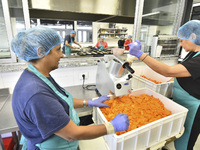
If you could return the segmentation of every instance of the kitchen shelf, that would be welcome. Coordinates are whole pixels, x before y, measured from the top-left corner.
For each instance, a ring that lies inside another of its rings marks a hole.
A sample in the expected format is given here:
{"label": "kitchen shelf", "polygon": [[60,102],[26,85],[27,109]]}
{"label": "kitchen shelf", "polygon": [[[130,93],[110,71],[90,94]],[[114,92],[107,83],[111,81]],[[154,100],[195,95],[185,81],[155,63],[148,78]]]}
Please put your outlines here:
{"label": "kitchen shelf", "polygon": [[102,30],[112,30],[119,31],[119,30],[127,32],[126,31],[129,29],[124,29],[112,28],[100,28],[98,32],[100,32]]}
{"label": "kitchen shelf", "polygon": [[120,38],[118,37],[122,35],[126,35],[129,33],[126,33],[127,29],[123,29],[111,28],[100,28],[98,31],[98,38],[102,35],[106,36],[105,37],[105,38],[110,39],[117,39]]}
{"label": "kitchen shelf", "polygon": [[117,34],[115,33],[99,33],[99,35],[108,34]]}

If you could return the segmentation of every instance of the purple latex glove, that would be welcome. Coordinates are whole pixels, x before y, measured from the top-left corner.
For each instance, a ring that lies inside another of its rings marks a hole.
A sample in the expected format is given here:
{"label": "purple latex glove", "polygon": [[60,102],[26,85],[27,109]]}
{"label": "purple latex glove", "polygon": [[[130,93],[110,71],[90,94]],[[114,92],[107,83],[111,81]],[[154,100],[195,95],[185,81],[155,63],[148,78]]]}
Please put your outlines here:
{"label": "purple latex glove", "polygon": [[129,50],[129,54],[136,56],[138,58],[144,53],[141,49],[141,45],[140,41],[136,40],[136,43],[135,44],[133,43],[128,44],[129,48],[130,46]]}
{"label": "purple latex glove", "polygon": [[91,107],[109,107],[109,105],[105,104],[103,104],[104,101],[109,100],[110,100],[110,97],[109,97],[105,95],[103,96],[102,96],[97,99],[93,101],[89,100],[88,102],[88,106]]}
{"label": "purple latex glove", "polygon": [[116,115],[114,119],[109,122],[112,123],[113,126],[115,130],[115,132],[121,131],[128,130],[130,124],[129,123],[128,115],[124,113],[119,113],[121,114]]}

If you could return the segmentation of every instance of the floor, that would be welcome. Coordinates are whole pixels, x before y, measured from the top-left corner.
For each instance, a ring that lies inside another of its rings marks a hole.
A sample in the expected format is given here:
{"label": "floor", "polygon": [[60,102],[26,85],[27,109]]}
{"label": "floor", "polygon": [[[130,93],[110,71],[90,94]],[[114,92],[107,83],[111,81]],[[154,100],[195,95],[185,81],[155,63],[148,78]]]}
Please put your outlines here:
{"label": "floor", "polygon": [[95,139],[89,140],[80,140],[79,142],[79,146],[80,150],[108,150],[106,147],[103,137],[100,137]]}

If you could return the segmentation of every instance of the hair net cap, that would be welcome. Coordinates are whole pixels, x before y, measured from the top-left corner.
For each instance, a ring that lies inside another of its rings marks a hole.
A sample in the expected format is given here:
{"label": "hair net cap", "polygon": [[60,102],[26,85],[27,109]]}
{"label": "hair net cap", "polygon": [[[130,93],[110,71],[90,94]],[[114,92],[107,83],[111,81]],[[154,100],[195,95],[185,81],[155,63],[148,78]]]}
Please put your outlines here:
{"label": "hair net cap", "polygon": [[120,39],[123,39],[124,37],[124,35],[122,35],[121,34]]}
{"label": "hair net cap", "polygon": [[129,35],[127,36],[132,38],[132,35]]}
{"label": "hair net cap", "polygon": [[11,46],[12,51],[21,59],[28,61],[41,58],[45,56],[49,53],[51,49],[60,44],[61,44],[62,40],[61,36],[54,30],[46,27],[38,26],[37,27],[31,28],[27,30],[20,32],[12,39]]}
{"label": "hair net cap", "polygon": [[103,36],[101,36],[100,39],[105,39],[105,37]]}
{"label": "hair net cap", "polygon": [[177,33],[178,38],[184,40],[189,40],[193,42],[194,44],[199,45],[200,45],[200,21],[196,20],[192,20],[190,21],[189,21],[180,27]]}
{"label": "hair net cap", "polygon": [[72,34],[76,34],[76,31],[73,30],[69,33]]}

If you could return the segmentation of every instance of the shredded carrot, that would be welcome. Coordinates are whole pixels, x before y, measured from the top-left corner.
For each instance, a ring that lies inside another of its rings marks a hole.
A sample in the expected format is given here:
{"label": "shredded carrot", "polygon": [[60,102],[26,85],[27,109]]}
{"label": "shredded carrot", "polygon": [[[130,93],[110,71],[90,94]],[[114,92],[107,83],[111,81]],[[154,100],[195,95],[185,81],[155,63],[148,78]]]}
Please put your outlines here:
{"label": "shredded carrot", "polygon": [[152,122],[167,116],[171,115],[171,111],[167,110],[164,106],[164,105],[159,99],[148,95],[144,94],[139,96],[127,95],[106,101],[103,103],[109,105],[109,107],[105,107],[101,108],[100,109],[104,115],[107,120],[110,121],[118,114],[121,113],[125,113],[128,115],[130,123],[129,129],[125,131],[121,131],[116,133],[118,135],[125,133]]}
{"label": "shredded carrot", "polygon": [[144,78],[157,84],[161,84],[162,82],[157,81],[147,77],[143,75],[139,75]]}

